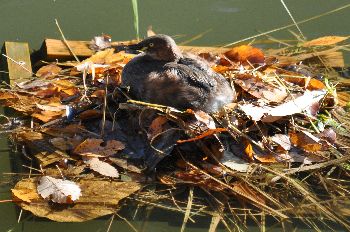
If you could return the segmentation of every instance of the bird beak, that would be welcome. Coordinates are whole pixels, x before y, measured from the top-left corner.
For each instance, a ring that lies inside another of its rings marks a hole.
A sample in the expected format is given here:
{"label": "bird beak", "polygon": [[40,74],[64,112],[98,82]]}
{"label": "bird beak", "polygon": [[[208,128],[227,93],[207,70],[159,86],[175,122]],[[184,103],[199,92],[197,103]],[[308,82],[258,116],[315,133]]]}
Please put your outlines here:
{"label": "bird beak", "polygon": [[143,52],[148,48],[146,47],[141,46],[138,44],[134,44],[132,45],[128,45],[114,46],[114,48],[115,48],[117,52],[124,51],[128,53],[135,54],[139,54],[137,53]]}

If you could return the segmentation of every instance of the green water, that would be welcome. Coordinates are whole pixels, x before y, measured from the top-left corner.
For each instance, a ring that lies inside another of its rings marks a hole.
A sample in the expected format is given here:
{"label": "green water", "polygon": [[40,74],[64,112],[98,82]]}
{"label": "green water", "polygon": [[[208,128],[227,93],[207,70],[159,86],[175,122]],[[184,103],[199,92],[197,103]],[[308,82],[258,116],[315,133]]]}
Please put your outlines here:
{"label": "green water", "polygon": [[[138,0],[141,38],[145,36],[147,27],[152,25],[155,32],[176,36],[177,42],[184,42],[200,34],[204,35],[188,44],[193,45],[223,45],[293,23],[279,0],[167,0]],[[89,40],[94,36],[103,33],[110,34],[114,40],[127,40],[135,38],[131,0],[34,0],[0,0],[0,43],[7,41],[28,41],[31,49],[38,49],[44,38],[61,38],[53,19],[57,19],[67,39],[76,40]],[[108,218],[84,223],[57,223],[30,217],[25,214],[20,223],[17,223],[18,211],[12,203],[0,203],[0,231],[22,231],[26,232],[53,231],[107,231],[108,225]],[[300,25],[301,30],[306,38],[310,39],[325,35],[350,35],[350,7],[340,11]],[[284,0],[297,22],[332,10],[350,3],[349,0]],[[152,220],[147,221],[147,226],[142,226],[142,220],[136,220],[132,222],[139,231],[180,231],[183,215],[179,214],[169,214],[169,218],[164,217],[168,212],[155,211]],[[11,172],[9,150],[6,138],[0,138],[0,173]],[[0,200],[10,199],[9,189],[12,183],[6,184],[11,178],[7,175],[1,175]],[[210,218],[193,223],[186,231],[207,231]],[[296,39],[289,30],[282,30],[269,35],[279,39],[292,40]],[[115,219],[111,231],[132,231],[124,221]],[[259,228],[252,228],[248,231],[259,231]],[[289,27],[292,31],[297,32],[296,27]],[[265,40],[264,35],[256,40]]]}

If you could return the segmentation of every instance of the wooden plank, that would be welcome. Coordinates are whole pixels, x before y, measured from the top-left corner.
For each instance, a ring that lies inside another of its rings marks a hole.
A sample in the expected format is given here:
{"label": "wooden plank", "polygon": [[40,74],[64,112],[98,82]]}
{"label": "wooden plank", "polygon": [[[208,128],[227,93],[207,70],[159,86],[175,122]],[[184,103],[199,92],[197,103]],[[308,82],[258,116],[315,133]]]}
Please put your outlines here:
{"label": "wooden plank", "polygon": [[32,68],[28,43],[18,42],[5,42],[2,51],[7,56],[2,58],[2,66],[4,70],[8,72],[8,75],[2,75],[2,80],[4,80],[12,86],[15,82],[19,82],[28,79],[32,77]]}
{"label": "wooden plank", "polygon": [[[50,60],[57,59],[68,59],[73,57],[69,50],[62,40],[52,39],[45,39],[41,49],[45,55],[47,56],[43,58]],[[81,57],[88,57],[92,55],[93,51],[89,47],[89,41],[67,41],[67,42],[76,56]],[[226,51],[230,49],[225,48],[211,47],[189,46],[180,46],[181,49],[186,52],[197,53],[206,52],[221,53]],[[131,43],[135,43],[137,41],[120,41],[118,42],[113,42],[112,45],[114,46],[123,45],[127,45]]]}

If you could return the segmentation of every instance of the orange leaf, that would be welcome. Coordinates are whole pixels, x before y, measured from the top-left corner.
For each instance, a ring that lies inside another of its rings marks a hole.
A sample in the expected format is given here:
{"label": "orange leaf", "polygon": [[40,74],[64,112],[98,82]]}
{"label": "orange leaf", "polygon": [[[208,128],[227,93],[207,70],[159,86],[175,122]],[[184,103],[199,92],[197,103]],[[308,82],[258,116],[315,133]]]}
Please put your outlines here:
{"label": "orange leaf", "polygon": [[3,100],[16,98],[18,97],[13,93],[9,92],[0,92],[0,100]]}
{"label": "orange leaf", "polygon": [[303,131],[301,132],[296,132],[298,133],[293,132],[289,133],[290,139],[292,144],[309,152],[316,152],[321,150],[322,149],[322,145],[319,143],[319,139],[308,132]]}
{"label": "orange leaf", "polygon": [[180,144],[182,143],[191,142],[199,140],[212,135],[218,133],[227,131],[227,129],[225,128],[218,128],[214,129],[209,129],[207,130],[203,133],[193,138],[192,138],[185,140],[179,140],[176,142]]}
{"label": "orange leaf", "polygon": [[239,62],[243,64],[252,63],[264,63],[265,57],[263,52],[258,48],[253,47],[249,45],[244,45],[236,47],[235,47],[225,53],[225,56],[234,62]]}
{"label": "orange leaf", "polygon": [[41,111],[40,113],[36,113],[32,114],[32,117],[34,117],[44,122],[48,122],[54,119],[61,117],[64,112],[65,111]]}
{"label": "orange leaf", "polygon": [[268,154],[269,155],[260,155],[256,154],[255,153],[254,158],[262,163],[275,163],[277,162],[276,158],[272,155]]}
{"label": "orange leaf", "polygon": [[55,77],[59,74],[62,69],[58,66],[54,64],[50,64],[42,67],[37,71],[36,75],[40,77],[45,78],[49,77],[51,78]]}
{"label": "orange leaf", "polygon": [[213,66],[212,68],[215,72],[219,73],[223,73],[231,69],[229,68],[231,67],[220,65],[215,65],[217,66]]}
{"label": "orange leaf", "polygon": [[91,110],[87,110],[79,114],[79,118],[82,120],[92,119],[94,118],[98,118],[102,116],[102,112],[99,110],[93,109],[89,109]]}
{"label": "orange leaf", "polygon": [[150,126],[147,135],[148,133],[148,138],[150,139],[152,138],[163,131],[163,125],[168,121],[166,117],[164,116],[157,116],[152,122]]}
{"label": "orange leaf", "polygon": [[253,148],[251,144],[248,140],[244,139],[243,140],[244,150],[244,154],[247,156],[248,160],[253,161],[253,157],[254,153]]}

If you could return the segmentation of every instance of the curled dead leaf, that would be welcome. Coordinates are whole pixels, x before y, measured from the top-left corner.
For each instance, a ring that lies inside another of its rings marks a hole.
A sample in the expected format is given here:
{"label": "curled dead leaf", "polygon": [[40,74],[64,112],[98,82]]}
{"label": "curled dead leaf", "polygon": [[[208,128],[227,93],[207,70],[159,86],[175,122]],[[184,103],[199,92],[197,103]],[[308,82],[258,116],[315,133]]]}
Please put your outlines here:
{"label": "curled dead leaf", "polygon": [[51,78],[55,77],[60,73],[62,69],[58,66],[54,64],[50,64],[42,67],[38,70],[36,74],[38,77],[45,78]]}
{"label": "curled dead leaf", "polygon": [[225,53],[225,56],[234,62],[239,62],[243,64],[252,63],[250,64],[260,63],[264,63],[265,57],[263,52],[259,48],[253,47],[249,45],[244,45],[236,47],[235,47]]}
{"label": "curled dead leaf", "polygon": [[105,142],[101,139],[94,139],[90,138],[92,139],[87,139],[76,147],[74,150],[74,153],[82,155],[84,155],[84,153],[90,153],[94,154],[98,156],[102,156],[107,157],[105,156],[110,156],[125,148],[125,146],[122,142],[115,140],[110,140],[106,142],[105,146],[101,146],[103,145],[101,144]]}

